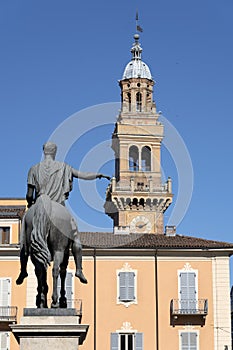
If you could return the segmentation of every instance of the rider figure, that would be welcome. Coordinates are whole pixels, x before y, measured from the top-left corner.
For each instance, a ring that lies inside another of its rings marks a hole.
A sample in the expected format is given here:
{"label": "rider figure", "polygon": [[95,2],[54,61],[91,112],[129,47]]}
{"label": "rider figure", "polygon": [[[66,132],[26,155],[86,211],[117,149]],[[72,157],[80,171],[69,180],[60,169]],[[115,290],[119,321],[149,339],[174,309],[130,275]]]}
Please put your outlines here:
{"label": "rider figure", "polygon": [[[26,198],[29,208],[34,204],[36,200],[40,195],[45,194],[49,196],[51,200],[65,206],[65,201],[68,197],[72,187],[73,178],[78,178],[88,180],[92,180],[98,178],[110,178],[101,174],[91,173],[84,173],[72,168],[72,167],[65,163],[56,161],[55,158],[57,150],[57,146],[51,142],[47,142],[43,147],[44,157],[43,161],[30,168],[28,175],[27,186],[27,193]],[[73,236],[72,249],[76,266],[76,271],[75,275],[79,278],[82,283],[88,283],[82,271],[82,248],[78,233],[77,227],[72,217],[71,223]],[[24,278],[28,277],[27,270],[27,265],[29,248],[26,242],[26,233],[24,229],[24,225],[22,225],[21,236],[21,247],[20,256],[21,270],[18,278],[16,282],[18,285],[23,283]]]}

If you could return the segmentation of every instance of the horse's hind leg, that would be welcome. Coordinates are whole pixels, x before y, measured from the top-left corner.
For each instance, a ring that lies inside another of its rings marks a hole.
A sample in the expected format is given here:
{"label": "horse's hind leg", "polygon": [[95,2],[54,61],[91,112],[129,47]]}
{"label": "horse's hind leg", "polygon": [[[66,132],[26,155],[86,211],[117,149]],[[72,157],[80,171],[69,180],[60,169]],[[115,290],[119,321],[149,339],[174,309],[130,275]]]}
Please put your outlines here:
{"label": "horse's hind leg", "polygon": [[61,265],[60,266],[60,272],[61,284],[61,288],[59,302],[59,307],[62,308],[67,308],[67,299],[65,295],[66,295],[65,285],[66,273],[67,265],[68,267],[69,251],[67,254],[67,251],[64,255],[64,259]]}
{"label": "horse's hind leg", "polygon": [[56,251],[54,255],[54,260],[52,272],[53,280],[53,285],[52,302],[51,307],[54,308],[58,308],[59,306],[58,300],[57,285],[57,281],[60,270],[60,266],[63,260],[64,254],[64,252],[58,251]]}
{"label": "horse's hind leg", "polygon": [[33,262],[35,266],[35,273],[37,278],[38,284],[37,291],[38,293],[36,297],[36,304],[37,308],[47,308],[47,295],[48,291],[47,278],[47,272],[43,264],[33,259]]}

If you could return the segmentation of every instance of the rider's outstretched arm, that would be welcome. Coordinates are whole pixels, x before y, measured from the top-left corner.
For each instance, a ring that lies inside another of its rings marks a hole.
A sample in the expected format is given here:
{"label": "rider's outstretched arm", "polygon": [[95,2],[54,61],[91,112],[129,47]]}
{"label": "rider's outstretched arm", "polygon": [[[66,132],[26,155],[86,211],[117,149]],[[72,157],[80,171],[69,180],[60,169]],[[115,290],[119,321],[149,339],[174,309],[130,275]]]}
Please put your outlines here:
{"label": "rider's outstretched arm", "polygon": [[81,172],[73,168],[72,169],[72,173],[73,177],[82,179],[87,180],[92,180],[98,178],[105,178],[109,180],[111,178],[100,173],[85,172]]}

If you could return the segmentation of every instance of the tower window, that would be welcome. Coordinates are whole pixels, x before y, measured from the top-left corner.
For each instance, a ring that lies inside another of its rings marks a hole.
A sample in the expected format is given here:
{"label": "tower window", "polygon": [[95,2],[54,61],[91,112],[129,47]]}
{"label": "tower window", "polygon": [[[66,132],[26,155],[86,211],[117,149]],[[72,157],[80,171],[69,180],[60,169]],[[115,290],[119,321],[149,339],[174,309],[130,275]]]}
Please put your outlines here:
{"label": "tower window", "polygon": [[142,94],[139,92],[137,92],[136,97],[136,110],[137,112],[141,112],[142,110]]}
{"label": "tower window", "polygon": [[150,147],[146,146],[145,145],[142,149],[141,160],[141,170],[144,171],[151,171],[151,151]]}
{"label": "tower window", "polygon": [[129,113],[131,110],[131,94],[129,93],[127,95],[128,99]]}
{"label": "tower window", "polygon": [[129,170],[132,171],[139,171],[139,152],[137,147],[135,146],[131,146],[129,150]]}

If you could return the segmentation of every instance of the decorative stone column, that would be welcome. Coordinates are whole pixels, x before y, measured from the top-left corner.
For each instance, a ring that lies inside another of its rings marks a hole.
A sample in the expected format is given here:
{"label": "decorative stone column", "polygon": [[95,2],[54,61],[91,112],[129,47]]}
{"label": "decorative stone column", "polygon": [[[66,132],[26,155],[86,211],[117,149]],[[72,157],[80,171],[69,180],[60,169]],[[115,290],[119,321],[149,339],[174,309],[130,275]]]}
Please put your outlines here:
{"label": "decorative stone column", "polygon": [[26,308],[19,324],[15,324],[10,326],[13,334],[20,345],[20,350],[47,350],[51,349],[62,350],[66,349],[73,350],[77,350],[84,341],[86,337],[89,326],[80,324],[80,315],[78,315],[76,309],[32,309]]}

